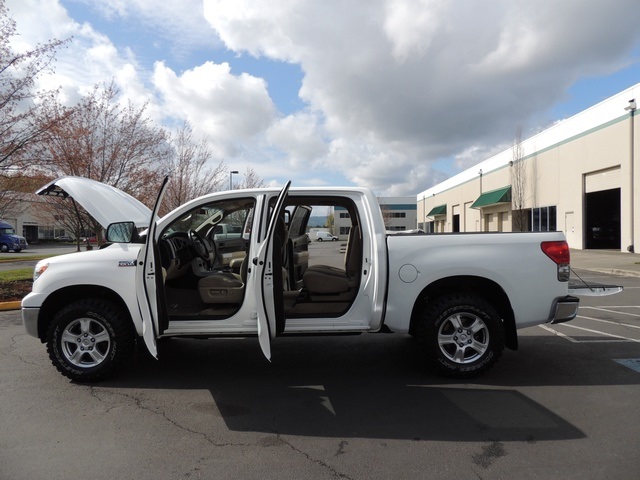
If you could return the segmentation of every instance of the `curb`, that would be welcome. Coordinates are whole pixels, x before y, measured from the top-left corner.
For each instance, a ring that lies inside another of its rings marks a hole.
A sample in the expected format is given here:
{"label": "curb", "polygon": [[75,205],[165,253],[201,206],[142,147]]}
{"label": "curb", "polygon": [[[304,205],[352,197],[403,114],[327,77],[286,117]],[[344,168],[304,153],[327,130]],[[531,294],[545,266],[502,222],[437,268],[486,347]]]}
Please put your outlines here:
{"label": "curb", "polygon": [[614,268],[584,268],[584,270],[588,270],[600,273],[603,273],[617,276],[634,277],[640,277],[640,272],[620,269]]}
{"label": "curb", "polygon": [[21,301],[12,301],[10,302],[0,302],[0,311],[2,311],[19,310],[21,307]]}

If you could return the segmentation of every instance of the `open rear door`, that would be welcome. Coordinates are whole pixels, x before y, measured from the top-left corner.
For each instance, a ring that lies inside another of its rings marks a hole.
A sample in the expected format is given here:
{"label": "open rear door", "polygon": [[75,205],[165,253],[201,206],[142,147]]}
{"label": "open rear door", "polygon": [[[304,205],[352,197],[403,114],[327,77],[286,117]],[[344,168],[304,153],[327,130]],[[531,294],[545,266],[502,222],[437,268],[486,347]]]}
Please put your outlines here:
{"label": "open rear door", "polygon": [[285,323],[283,304],[282,264],[280,246],[277,228],[282,220],[284,205],[291,183],[289,180],[279,195],[270,217],[267,233],[258,251],[258,257],[253,259],[253,263],[257,270],[257,274],[253,278],[256,283],[255,290],[257,296],[256,303],[258,314],[258,335],[261,348],[266,358],[271,360],[271,339],[284,331]]}
{"label": "open rear door", "polygon": [[157,246],[156,232],[157,228],[157,215],[169,178],[165,177],[159,192],[151,217],[144,247],[140,251],[137,261],[136,280],[136,292],[139,309],[143,322],[143,339],[150,353],[157,359],[157,339],[168,325],[168,316],[164,299],[164,290],[162,268],[159,262],[159,252]]}

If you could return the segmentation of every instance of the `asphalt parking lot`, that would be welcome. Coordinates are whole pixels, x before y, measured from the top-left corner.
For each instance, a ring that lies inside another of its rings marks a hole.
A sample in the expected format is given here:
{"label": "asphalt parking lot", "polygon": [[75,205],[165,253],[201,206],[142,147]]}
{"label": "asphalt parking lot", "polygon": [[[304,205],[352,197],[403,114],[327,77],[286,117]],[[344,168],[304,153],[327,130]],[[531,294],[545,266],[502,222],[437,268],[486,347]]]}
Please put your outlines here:
{"label": "asphalt parking lot", "polygon": [[453,382],[421,369],[419,353],[410,337],[380,334],[349,337],[285,338],[274,344],[273,364],[263,359],[256,339],[197,340],[175,339],[163,343],[159,362],[140,352],[127,370],[113,380],[91,385],[73,384],[54,371],[43,345],[24,334],[18,312],[0,312],[0,381],[2,385],[0,449],[0,479],[65,479],[72,477],[99,479],[286,478],[298,479],[481,478],[637,478],[640,468],[640,367],[640,277],[622,276],[577,269],[586,282],[623,284],[625,292],[609,297],[583,297],[578,318],[566,324],[521,329],[519,352],[506,351],[501,362],[483,377],[467,382]]}

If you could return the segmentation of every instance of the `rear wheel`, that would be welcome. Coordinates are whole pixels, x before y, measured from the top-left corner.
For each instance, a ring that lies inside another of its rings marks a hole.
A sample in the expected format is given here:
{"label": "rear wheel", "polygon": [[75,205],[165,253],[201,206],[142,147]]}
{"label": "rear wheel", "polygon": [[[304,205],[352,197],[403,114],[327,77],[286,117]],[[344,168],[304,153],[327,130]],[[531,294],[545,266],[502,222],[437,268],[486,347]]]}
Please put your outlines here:
{"label": "rear wheel", "polygon": [[500,317],[493,307],[480,297],[472,294],[449,294],[432,302],[423,313],[416,332],[417,339],[423,347],[429,363],[441,372],[450,376],[465,377],[479,374],[491,368],[501,357],[504,346],[504,331]]}
{"label": "rear wheel", "polygon": [[117,306],[110,302],[96,299],[86,299],[71,303],[56,314],[49,328],[47,336],[47,349],[53,365],[64,375],[72,380],[83,381],[93,381],[103,379],[114,373],[130,356],[135,346],[135,334],[130,321]]}

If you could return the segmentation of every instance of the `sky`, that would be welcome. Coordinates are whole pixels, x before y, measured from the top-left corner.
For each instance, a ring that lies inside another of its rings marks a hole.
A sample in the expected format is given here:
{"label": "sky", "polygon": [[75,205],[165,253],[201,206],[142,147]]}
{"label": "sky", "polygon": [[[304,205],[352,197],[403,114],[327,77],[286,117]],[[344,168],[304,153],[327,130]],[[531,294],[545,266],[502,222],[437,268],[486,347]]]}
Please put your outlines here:
{"label": "sky", "polygon": [[617,93],[640,82],[640,1],[632,0],[286,0],[5,0],[18,31],[12,46],[21,51],[53,38],[73,38],[58,54],[54,72],[40,77],[38,88],[60,88],[61,98],[70,106],[97,84],[115,82],[125,98],[137,105],[147,104],[147,112],[156,123],[170,127],[190,120],[196,137],[207,139],[217,162],[223,160],[230,170],[254,169],[269,185],[282,185],[290,179],[294,186],[355,185],[369,187],[379,196],[412,196],[511,146],[519,129],[524,139]]}

